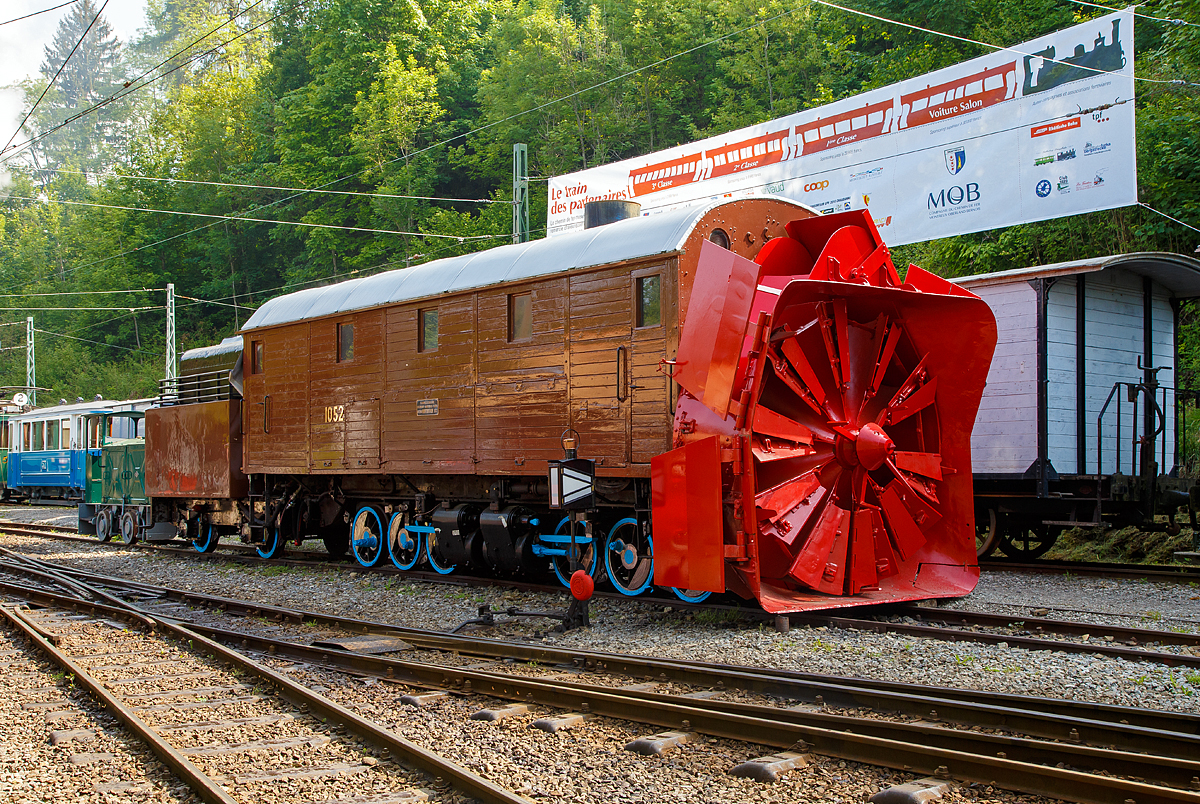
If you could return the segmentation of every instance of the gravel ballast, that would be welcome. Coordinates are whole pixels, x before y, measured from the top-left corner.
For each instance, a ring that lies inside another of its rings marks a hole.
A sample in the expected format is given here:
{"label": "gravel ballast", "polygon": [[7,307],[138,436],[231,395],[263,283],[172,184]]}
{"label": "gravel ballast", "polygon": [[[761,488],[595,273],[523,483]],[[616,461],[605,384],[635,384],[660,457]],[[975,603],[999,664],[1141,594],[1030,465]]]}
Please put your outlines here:
{"label": "gravel ballast", "polygon": [[[550,633],[551,620],[498,618],[498,626],[479,633],[499,638],[533,640],[564,647],[717,662],[1052,697],[1185,712],[1200,712],[1200,673],[1108,658],[825,628],[798,628],[786,633],[731,615],[683,612],[661,604],[596,599],[591,606],[592,627],[563,634]],[[913,776],[816,756],[809,767],[789,772],[773,786],[733,778],[726,772],[737,763],[775,750],[718,740],[702,740],[655,758],[636,757],[623,750],[624,743],[653,729],[599,718],[569,731],[551,734],[528,728],[534,719],[555,713],[538,710],[493,724],[469,720],[470,711],[490,705],[485,699],[449,698],[427,709],[399,705],[403,686],[383,683],[365,684],[337,673],[303,667],[294,677],[328,689],[327,695],[535,801],[655,802],[662,801],[862,801],[881,787],[910,780]],[[126,548],[3,535],[0,545],[90,571],[177,588],[412,627],[448,630],[477,615],[478,605],[539,611],[566,607],[566,595],[440,585],[377,574],[201,562]],[[1199,590],[1185,585],[1003,573],[985,574],[974,594],[951,607],[1020,615],[1043,607],[1060,619],[1191,630],[1200,613]],[[976,786],[958,786],[947,796],[950,801],[1033,801],[1037,799]]]}

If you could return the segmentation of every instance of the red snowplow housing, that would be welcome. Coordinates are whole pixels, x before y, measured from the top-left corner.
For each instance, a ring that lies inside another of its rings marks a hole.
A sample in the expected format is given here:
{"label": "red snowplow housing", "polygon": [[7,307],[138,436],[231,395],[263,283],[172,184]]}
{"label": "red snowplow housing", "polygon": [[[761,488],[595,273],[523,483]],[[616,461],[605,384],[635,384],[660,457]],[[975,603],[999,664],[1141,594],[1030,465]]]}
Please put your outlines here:
{"label": "red snowplow housing", "polygon": [[674,449],[652,462],[652,509],[655,537],[655,584],[699,591],[734,591],[777,613],[966,595],[979,580],[974,541],[970,437],[997,338],[994,315],[980,298],[912,265],[902,282],[868,213],[857,211],[793,221],[786,226],[789,237],[769,240],[753,263],[709,242],[703,244],[673,376],[682,389],[674,420]]}

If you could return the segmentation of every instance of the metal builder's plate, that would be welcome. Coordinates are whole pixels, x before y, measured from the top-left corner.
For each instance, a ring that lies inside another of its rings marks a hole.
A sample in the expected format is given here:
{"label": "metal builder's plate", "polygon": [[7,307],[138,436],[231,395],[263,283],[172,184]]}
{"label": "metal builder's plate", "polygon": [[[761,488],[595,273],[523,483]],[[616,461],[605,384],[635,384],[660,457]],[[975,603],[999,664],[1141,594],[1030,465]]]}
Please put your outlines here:
{"label": "metal builder's plate", "polygon": [[384,635],[366,635],[362,636],[350,636],[312,642],[312,647],[337,649],[366,654],[381,654],[404,651],[413,648],[410,644],[396,637]]}

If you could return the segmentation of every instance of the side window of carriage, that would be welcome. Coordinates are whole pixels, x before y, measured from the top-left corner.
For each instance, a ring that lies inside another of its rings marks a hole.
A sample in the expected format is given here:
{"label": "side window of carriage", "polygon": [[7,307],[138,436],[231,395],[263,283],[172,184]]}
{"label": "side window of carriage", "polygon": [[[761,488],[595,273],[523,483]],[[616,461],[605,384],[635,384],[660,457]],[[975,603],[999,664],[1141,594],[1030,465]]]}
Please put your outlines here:
{"label": "side window of carriage", "polygon": [[635,294],[636,322],[635,326],[639,328],[654,327],[660,326],[662,322],[661,307],[662,278],[660,274],[651,274],[643,276],[636,277],[634,290]]}
{"label": "side window of carriage", "polygon": [[341,363],[353,361],[354,356],[354,326],[353,322],[345,322],[337,324],[337,362]]}
{"label": "side window of carriage", "polygon": [[439,329],[438,312],[437,308],[426,308],[418,310],[418,352],[430,352],[437,350]]}
{"label": "side window of carriage", "polygon": [[532,292],[521,293],[508,295],[508,339],[510,343],[530,340],[532,336],[533,325]]}
{"label": "side window of carriage", "polygon": [[262,341],[252,341],[251,348],[251,373],[256,375],[264,373],[264,346]]}

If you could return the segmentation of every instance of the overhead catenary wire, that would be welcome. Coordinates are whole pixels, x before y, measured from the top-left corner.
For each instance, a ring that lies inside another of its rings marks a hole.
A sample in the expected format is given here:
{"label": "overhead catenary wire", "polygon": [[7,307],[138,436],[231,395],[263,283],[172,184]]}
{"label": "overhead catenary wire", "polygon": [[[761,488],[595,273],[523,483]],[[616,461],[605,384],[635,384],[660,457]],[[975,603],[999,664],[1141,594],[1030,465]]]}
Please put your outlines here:
{"label": "overhead catenary wire", "polygon": [[12,143],[50,89],[54,85],[66,66],[93,28],[107,6],[110,0],[104,0],[103,4],[67,56],[59,66],[55,74],[50,80],[38,98],[25,115],[7,142],[4,148],[0,150],[0,154],[8,150]]}
{"label": "overhead catenary wire", "polygon": [[165,292],[165,288],[143,288],[141,289],[109,290],[75,291],[45,292],[39,293],[0,294],[0,298],[25,298],[88,295],[102,295],[125,294]]}
{"label": "overhead catenary wire", "polygon": [[[1125,75],[1119,70],[1106,70],[1083,65],[1072,64],[1064,59],[1042,56],[1035,53],[1030,53],[1011,47],[995,45],[979,40],[935,30],[911,23],[891,19],[883,16],[841,5],[830,0],[808,0],[815,4],[843,11],[880,22],[899,26],[913,30],[991,49],[998,52],[1008,52],[1018,56],[1042,58],[1045,62],[1061,64],[1096,74]],[[1159,84],[1200,86],[1200,84],[1179,79],[1159,79],[1130,75],[1131,80]]]}
{"label": "overhead catenary wire", "polygon": [[78,0],[67,0],[69,1],[58,5],[11,19],[0,22],[0,25],[5,25],[27,19],[75,4]]}
{"label": "overhead catenary wire", "polygon": [[1157,209],[1143,202],[1139,201],[1136,206],[1142,207],[1173,222],[1193,231],[1200,233],[1200,228],[1187,223]]}
{"label": "overhead catenary wire", "polygon": [[[0,149],[0,162],[13,158],[23,150],[60,129],[107,105],[155,83],[200,59],[207,56],[263,27],[281,17],[288,12],[282,11],[221,43],[207,50],[189,57],[173,68],[135,86],[133,84],[214,33],[255,6],[252,6],[245,10],[240,11],[226,22],[191,43],[133,81],[127,83],[122,89],[69,117],[52,127],[15,146],[11,146],[12,139],[4,149]],[[301,5],[312,0],[298,0]],[[255,7],[264,0],[257,0]]]}
{"label": "overhead catenary wire", "polygon": [[126,311],[131,312],[147,310],[158,310],[165,309],[164,305],[156,305],[152,306],[124,307],[100,307],[96,306],[78,307],[28,307],[24,306],[4,307],[0,307],[0,312],[7,311],[48,311],[63,312],[86,311]]}
{"label": "overhead catenary wire", "polygon": [[1132,13],[1135,17],[1180,26],[1200,27],[1197,23],[1190,22],[1186,20],[1178,18],[1165,18],[1141,13],[1136,11],[1137,5],[1126,8],[1117,8],[1087,0],[1069,0],[1067,1],[1081,5],[1093,7],[1106,10],[1112,12],[1122,11]]}
{"label": "overhead catenary wire", "polygon": [[[142,348],[129,347],[92,340],[61,333],[40,329],[35,327],[34,332],[38,333],[106,347],[133,352],[137,352],[161,356],[160,352],[142,349]],[[26,348],[23,346],[14,348]]]}
{"label": "overhead catenary wire", "polygon": [[482,235],[462,236],[345,226],[340,225],[223,215],[218,214],[134,207],[59,199],[40,199],[18,196],[9,196],[10,199],[44,203],[51,203],[138,212],[249,222],[264,223],[361,232],[366,233],[402,235],[451,239],[460,242],[508,237],[512,235]]}
{"label": "overhead catenary wire", "polygon": [[62,173],[76,175],[91,175],[103,178],[128,179],[155,182],[265,190],[286,191],[300,194],[317,193],[377,198],[475,203],[497,203],[513,205],[517,202],[503,199],[439,197],[356,191],[322,190],[311,190],[304,188],[225,182],[193,180],[169,177],[155,177],[116,173],[106,174],[89,174],[85,172],[65,169],[49,169],[44,172]]}

